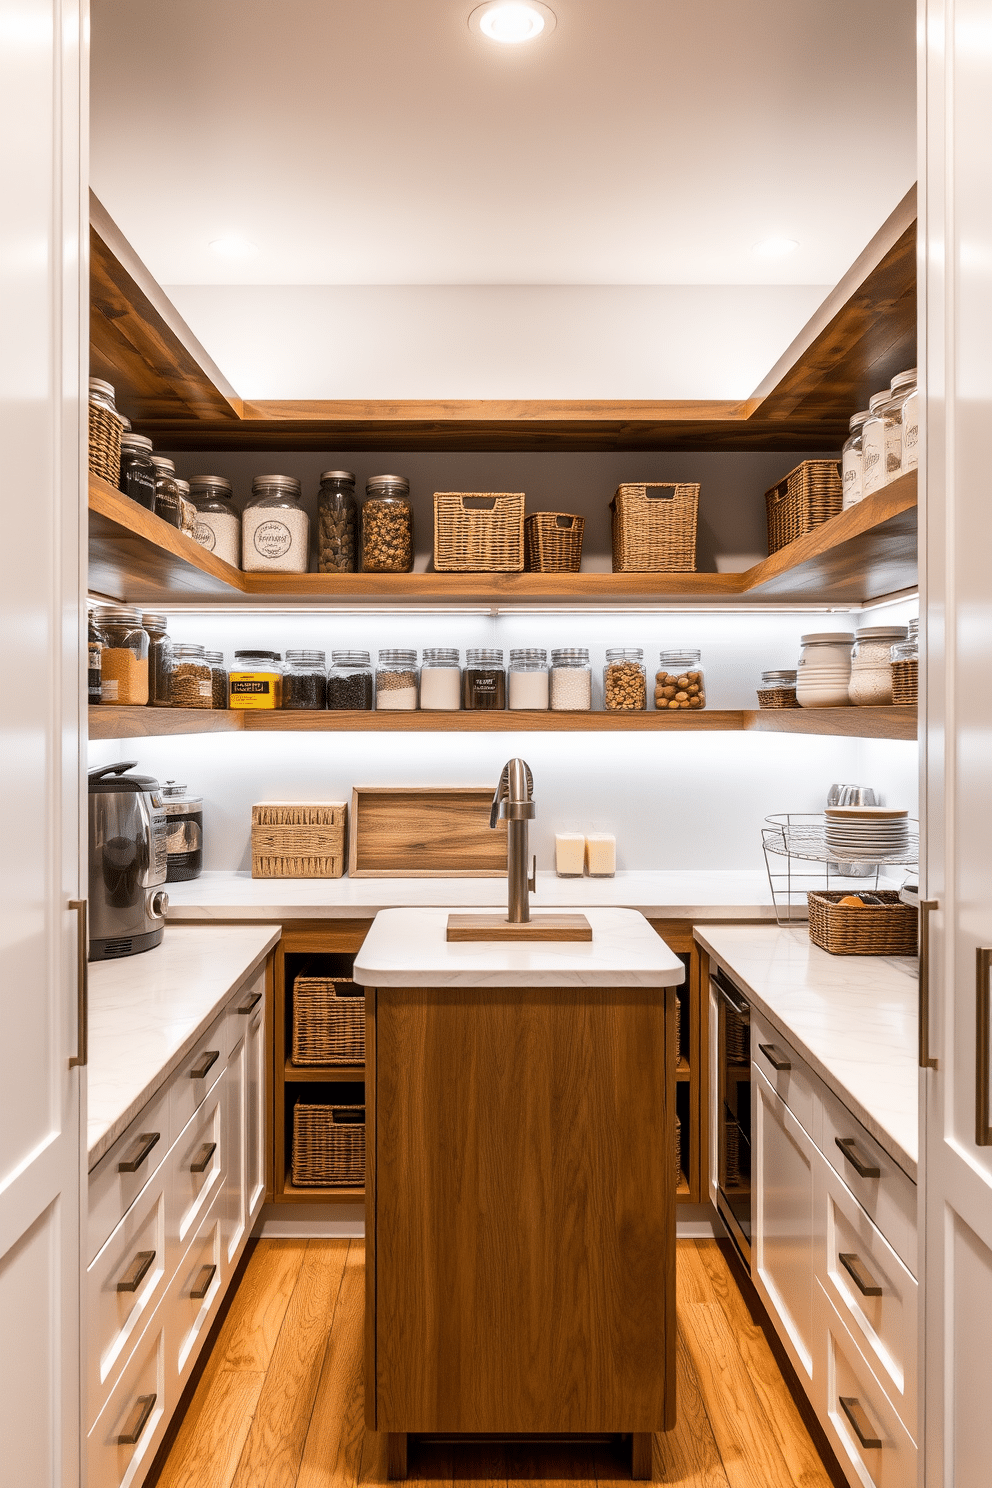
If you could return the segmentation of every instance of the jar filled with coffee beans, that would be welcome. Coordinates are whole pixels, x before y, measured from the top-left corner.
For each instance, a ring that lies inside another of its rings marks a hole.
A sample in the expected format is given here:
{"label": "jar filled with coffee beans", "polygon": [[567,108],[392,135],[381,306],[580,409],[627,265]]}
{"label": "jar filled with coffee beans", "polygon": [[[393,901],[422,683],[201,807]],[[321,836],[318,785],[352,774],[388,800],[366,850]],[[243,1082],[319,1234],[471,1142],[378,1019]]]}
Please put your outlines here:
{"label": "jar filled with coffee beans", "polygon": [[341,471],[326,471],[321,474],[318,501],[318,572],[354,572],[356,565],[357,539],[357,505],[354,492],[355,478],[353,473]]}
{"label": "jar filled with coffee beans", "polygon": [[323,650],[307,649],[286,649],[282,696],[282,708],[292,710],[323,710],[326,706],[326,658]]}
{"label": "jar filled with coffee beans", "polygon": [[334,710],[372,711],[374,703],[374,684],[369,651],[343,651],[332,651],[331,658],[332,664],[327,675],[327,709]]}
{"label": "jar filled with coffee beans", "polygon": [[155,471],[152,458],[152,442],[148,437],[129,431],[122,434],[119,490],[150,512],[156,513],[155,487]]}
{"label": "jar filled with coffee beans", "polygon": [[211,707],[215,710],[228,710],[228,698],[229,678],[223,652],[219,651],[207,650],[205,654],[205,660],[211,669],[212,689]]}
{"label": "jar filled with coffee beans", "polygon": [[174,463],[166,457],[152,454],[152,463],[155,473],[155,514],[178,530],[182,529],[182,499],[176,480]]}
{"label": "jar filled with coffee beans", "polygon": [[210,667],[206,660],[204,646],[192,643],[173,643],[171,650],[171,663],[169,671],[169,705],[174,708],[209,709],[213,707],[213,681]]}
{"label": "jar filled with coffee beans", "polygon": [[655,694],[656,708],[660,710],[697,710],[705,707],[706,701],[704,673],[700,666],[700,650],[662,650],[659,659],[659,669],[656,675]]}
{"label": "jar filled with coffee beans", "polygon": [[604,668],[604,704],[607,711],[642,711],[646,709],[646,672],[643,662],[643,648],[611,648],[606,650],[606,664]]}
{"label": "jar filled with coffee beans", "polygon": [[170,687],[171,643],[167,631],[167,618],[164,614],[144,612],[141,617],[142,625],[149,637],[149,691],[148,704],[154,706],[170,707]]}
{"label": "jar filled with coffee beans", "polygon": [[366,484],[366,499],[361,512],[362,538],[362,569],[368,572],[411,572],[413,567],[413,516],[409,493],[409,483],[406,477],[395,475],[371,476]]}

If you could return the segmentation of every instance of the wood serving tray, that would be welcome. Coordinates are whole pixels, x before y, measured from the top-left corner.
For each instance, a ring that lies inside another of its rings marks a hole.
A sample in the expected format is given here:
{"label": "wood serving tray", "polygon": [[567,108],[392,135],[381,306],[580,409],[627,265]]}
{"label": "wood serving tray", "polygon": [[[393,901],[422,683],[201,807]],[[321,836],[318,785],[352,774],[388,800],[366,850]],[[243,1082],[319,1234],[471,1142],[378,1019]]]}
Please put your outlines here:
{"label": "wood serving tray", "polygon": [[525,923],[511,923],[506,917],[496,913],[451,913],[447,919],[446,942],[543,942],[592,942],[592,927],[584,914],[538,914]]}
{"label": "wood serving tray", "polygon": [[349,873],[351,877],[436,877],[505,878],[507,859],[506,822],[500,821],[495,831],[488,826],[494,787],[354,787],[349,841]]}

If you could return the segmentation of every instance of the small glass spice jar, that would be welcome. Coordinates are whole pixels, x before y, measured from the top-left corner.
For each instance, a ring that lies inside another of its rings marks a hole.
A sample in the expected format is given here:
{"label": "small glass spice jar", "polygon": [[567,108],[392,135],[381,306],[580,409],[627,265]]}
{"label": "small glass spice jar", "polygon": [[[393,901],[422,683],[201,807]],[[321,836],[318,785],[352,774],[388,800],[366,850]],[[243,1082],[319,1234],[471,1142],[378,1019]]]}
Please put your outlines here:
{"label": "small glass spice jar", "polygon": [[463,705],[466,710],[503,710],[506,706],[506,677],[503,665],[503,650],[491,648],[471,648],[466,651],[466,666],[463,673]]}
{"label": "small glass spice jar", "polygon": [[760,709],[799,708],[796,693],[797,671],[785,669],[764,671],[761,676],[761,687],[756,691]]}
{"label": "small glass spice jar", "polygon": [[118,484],[120,491],[152,514],[156,512],[155,469],[152,458],[152,440],[135,432],[124,432],[121,442],[120,475]]}
{"label": "small glass spice jar", "polygon": [[326,471],[321,474],[318,502],[317,567],[319,572],[354,572],[356,567],[358,512],[354,489],[355,474],[343,471]]}
{"label": "small glass spice jar", "polygon": [[327,709],[331,710],[372,711],[374,704],[374,682],[369,651],[352,651],[332,651],[331,658],[332,663],[327,676]]}
{"label": "small glass spice jar", "polygon": [[433,647],[424,649],[420,678],[420,709],[431,711],[460,711],[462,704],[462,677],[460,665],[460,652],[457,648]]}
{"label": "small glass spice jar", "polygon": [[171,662],[171,643],[167,631],[167,616],[156,613],[141,613],[142,624],[149,637],[149,706],[170,706],[170,687],[169,678]]}
{"label": "small glass spice jar", "polygon": [[646,709],[646,671],[643,664],[643,648],[611,648],[606,650],[606,664],[604,668],[604,704],[607,711],[641,711]]}
{"label": "small glass spice jar", "polygon": [[230,481],[223,477],[212,475],[193,476],[189,483],[190,495],[197,512],[196,524],[193,536],[199,544],[235,568],[241,568],[241,518],[233,503],[233,489]]}
{"label": "small glass spice jar", "polygon": [[853,647],[848,692],[849,702],[855,706],[887,706],[892,704],[891,650],[893,645],[908,638],[906,628],[899,626],[878,626],[857,628]]}
{"label": "small glass spice jar", "polygon": [[549,679],[550,707],[552,711],[589,711],[591,707],[591,668],[588,648],[558,648],[551,651],[551,667]]}
{"label": "small glass spice jar", "polygon": [[252,496],[244,510],[242,518],[242,569],[247,572],[278,572],[307,573],[309,544],[309,518],[301,503],[301,484],[299,480],[285,475],[264,475],[255,477],[252,484]]}
{"label": "small glass spice jar", "polygon": [[413,567],[413,514],[409,494],[409,480],[400,475],[379,475],[370,477],[366,484],[366,498],[361,515],[362,569],[367,572],[411,572]]}
{"label": "small glass spice jar", "polygon": [[375,676],[376,710],[401,711],[417,710],[419,680],[416,649],[380,649]]}
{"label": "small glass spice jar", "polygon": [[97,623],[94,611],[90,609],[87,616],[88,630],[88,650],[87,693],[89,705],[98,705],[101,701],[102,665],[102,652],[106,643],[105,638]]}
{"label": "small glass spice jar", "polygon": [[862,498],[862,428],[869,417],[869,413],[866,409],[852,416],[849,422],[849,435],[843,446],[842,457],[843,508],[846,509],[858,503]]}
{"label": "small glass spice jar", "polygon": [[294,710],[324,710],[326,706],[326,659],[324,650],[306,649],[286,649],[282,693],[282,708]]}
{"label": "small glass spice jar", "polygon": [[256,649],[235,650],[233,664],[229,673],[229,707],[233,710],[273,710],[281,707],[283,672],[280,652]]}
{"label": "small glass spice jar", "polygon": [[101,701],[102,705],[144,706],[148,703],[149,681],[148,657],[149,651],[149,637],[142,625],[140,610],[127,606],[104,606],[98,612],[97,623],[106,641],[101,656]]}
{"label": "small glass spice jar", "polygon": [[705,707],[706,701],[704,672],[700,665],[700,651],[691,649],[678,650],[662,650],[659,656],[659,669],[656,675],[655,692],[655,705],[660,710],[697,710]]}
{"label": "small glass spice jar", "polygon": [[508,677],[508,709],[548,711],[550,699],[548,666],[546,650],[535,648],[520,648],[510,650]]}
{"label": "small glass spice jar", "polygon": [[212,688],[211,708],[215,710],[227,710],[229,703],[229,679],[223,652],[214,650],[205,650],[205,659],[211,670]]}
{"label": "small glass spice jar", "polygon": [[166,457],[159,455],[152,455],[152,462],[155,472],[155,514],[178,530],[182,529],[182,499],[177,485],[174,463]]}
{"label": "small glass spice jar", "polygon": [[213,684],[210,666],[205,659],[205,648],[200,644],[174,642],[171,648],[171,658],[169,670],[169,705],[173,708],[200,709],[211,709],[213,704]]}

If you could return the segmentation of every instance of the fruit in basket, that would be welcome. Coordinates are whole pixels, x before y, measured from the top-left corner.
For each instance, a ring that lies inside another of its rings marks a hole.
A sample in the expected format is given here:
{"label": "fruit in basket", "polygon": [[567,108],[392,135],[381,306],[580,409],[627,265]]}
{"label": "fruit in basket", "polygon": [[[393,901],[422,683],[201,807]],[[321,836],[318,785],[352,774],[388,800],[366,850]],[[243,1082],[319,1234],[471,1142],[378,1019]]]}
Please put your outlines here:
{"label": "fruit in basket", "polygon": [[838,907],[846,907],[859,908],[866,907],[864,901],[858,895],[847,895],[838,901]]}

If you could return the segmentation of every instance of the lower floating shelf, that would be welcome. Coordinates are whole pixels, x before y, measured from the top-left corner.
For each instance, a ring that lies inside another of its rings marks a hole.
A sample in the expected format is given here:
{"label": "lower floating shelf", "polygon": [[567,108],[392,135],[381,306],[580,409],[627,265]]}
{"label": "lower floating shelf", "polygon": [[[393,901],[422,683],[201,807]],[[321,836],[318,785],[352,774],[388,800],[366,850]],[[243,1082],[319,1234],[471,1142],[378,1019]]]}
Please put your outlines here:
{"label": "lower floating shelf", "polygon": [[365,1187],[296,1187],[287,1177],[282,1194],[276,1196],[277,1202],[339,1202],[346,1203],[364,1202],[365,1194]]}

